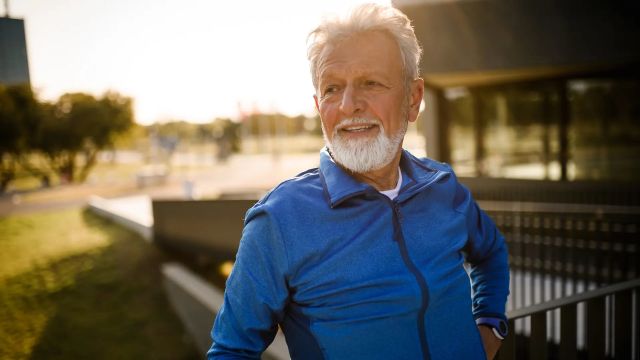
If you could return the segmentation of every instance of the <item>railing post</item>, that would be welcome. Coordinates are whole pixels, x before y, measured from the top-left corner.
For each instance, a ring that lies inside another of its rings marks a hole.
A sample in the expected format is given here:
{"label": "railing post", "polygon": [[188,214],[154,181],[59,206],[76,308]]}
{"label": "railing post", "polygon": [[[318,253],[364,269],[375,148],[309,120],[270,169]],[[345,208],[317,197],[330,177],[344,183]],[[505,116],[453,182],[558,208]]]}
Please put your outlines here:
{"label": "railing post", "polygon": [[497,356],[496,359],[501,360],[512,360],[516,359],[516,355],[515,351],[516,345],[515,320],[509,320],[508,322],[509,330],[509,334],[504,340]]}
{"label": "railing post", "polygon": [[632,309],[631,304],[632,290],[627,290],[614,294],[614,328],[615,334],[614,345],[615,359],[630,359],[631,355],[632,345],[631,341],[632,335],[632,323],[631,319]]}
{"label": "railing post", "polygon": [[546,329],[546,322],[547,312],[539,312],[531,316],[531,334],[529,346],[530,359],[548,359],[548,349]]}
{"label": "railing post", "polygon": [[605,355],[605,297],[601,296],[587,301],[587,341],[588,359],[603,359]]}
{"label": "railing post", "polygon": [[[502,355],[498,359],[546,359],[551,356],[561,359],[577,359],[579,354],[581,359],[585,356],[589,359],[638,359],[638,351],[639,341],[637,335],[640,318],[639,300],[640,278],[620,283],[531,306],[526,308],[512,310],[507,313],[511,329],[515,329],[515,322],[531,318],[531,330],[528,343],[522,344],[512,334],[508,343],[503,344]],[[551,349],[547,340],[547,313],[560,308],[560,345],[557,353]],[[577,340],[578,330],[586,330],[586,354],[577,352]],[[586,329],[578,329],[578,314],[582,320],[586,318]],[[585,304],[586,313],[578,312],[578,304]]]}
{"label": "railing post", "polygon": [[559,359],[565,359],[569,360],[577,358],[577,304],[571,304],[561,307],[560,322],[561,322],[560,329],[560,338]]}

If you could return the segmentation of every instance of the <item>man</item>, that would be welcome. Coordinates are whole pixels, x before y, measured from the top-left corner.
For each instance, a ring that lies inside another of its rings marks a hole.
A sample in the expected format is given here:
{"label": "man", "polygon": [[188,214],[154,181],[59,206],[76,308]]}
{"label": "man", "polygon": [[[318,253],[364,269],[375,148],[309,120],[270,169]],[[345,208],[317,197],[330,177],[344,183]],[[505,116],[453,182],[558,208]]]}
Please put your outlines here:
{"label": "man", "polygon": [[[320,166],[280,184],[248,211],[234,269],[227,282],[224,302],[212,330],[213,344],[208,358],[258,358],[281,327],[293,359],[472,359],[493,358],[500,345],[500,337],[506,336],[505,309],[509,281],[506,246],[493,223],[477,206],[466,189],[459,184],[450,166],[427,159],[418,159],[400,147],[409,122],[417,118],[424,91],[423,80],[418,77],[420,50],[408,18],[394,8],[376,5],[362,5],[344,19],[325,20],[310,36],[309,56],[317,110],[320,114],[327,147],[320,153]],[[470,264],[468,274],[462,264],[466,261]]]}

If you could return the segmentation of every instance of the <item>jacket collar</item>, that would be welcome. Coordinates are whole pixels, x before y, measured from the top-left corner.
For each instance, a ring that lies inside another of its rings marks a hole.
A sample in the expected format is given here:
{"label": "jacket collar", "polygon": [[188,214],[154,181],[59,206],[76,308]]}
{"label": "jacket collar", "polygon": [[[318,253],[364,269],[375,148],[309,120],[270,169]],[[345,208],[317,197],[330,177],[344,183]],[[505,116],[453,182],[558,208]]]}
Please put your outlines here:
{"label": "jacket collar", "polygon": [[[334,162],[326,146],[320,153],[320,172],[326,200],[332,208],[337,207],[347,199],[361,195],[368,192],[378,192],[373,187],[365,183],[359,182]],[[436,176],[440,177],[447,174],[446,172],[430,167],[423,162],[419,160],[407,151],[403,149],[401,155],[400,166],[404,178],[398,199],[405,199],[411,196],[433,182]]]}

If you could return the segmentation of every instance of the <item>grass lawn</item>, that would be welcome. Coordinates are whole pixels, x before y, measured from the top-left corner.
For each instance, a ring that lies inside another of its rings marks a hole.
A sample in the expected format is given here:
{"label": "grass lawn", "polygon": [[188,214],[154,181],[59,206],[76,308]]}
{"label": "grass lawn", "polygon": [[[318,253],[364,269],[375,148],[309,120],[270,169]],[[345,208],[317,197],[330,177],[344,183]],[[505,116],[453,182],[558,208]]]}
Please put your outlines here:
{"label": "grass lawn", "polygon": [[0,359],[191,359],[202,358],[172,311],[163,292],[159,266],[165,259],[161,252],[135,234],[102,219],[85,210],[78,208],[55,212],[45,212],[0,218]]}

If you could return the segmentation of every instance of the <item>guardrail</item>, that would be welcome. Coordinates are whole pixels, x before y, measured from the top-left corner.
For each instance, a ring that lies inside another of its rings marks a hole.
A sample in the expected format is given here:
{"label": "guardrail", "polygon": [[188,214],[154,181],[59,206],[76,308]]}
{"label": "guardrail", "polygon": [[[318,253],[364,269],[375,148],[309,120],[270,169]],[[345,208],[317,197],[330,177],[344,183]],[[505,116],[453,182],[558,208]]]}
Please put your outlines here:
{"label": "guardrail", "polygon": [[507,309],[516,309],[547,301],[572,295],[579,292],[640,277],[640,207],[599,205],[516,202],[479,201],[480,205],[494,220],[506,239],[509,250],[511,274],[511,294]]}
{"label": "guardrail", "polygon": [[629,206],[640,206],[640,189],[635,183],[629,182],[599,181],[550,181],[515,179],[487,178],[473,178],[463,177],[459,180],[470,189],[475,199],[482,200],[517,202],[528,202],[574,204],[595,204]]}
{"label": "guardrail", "polygon": [[533,359],[639,359],[640,293],[640,278],[629,281],[546,302],[508,312],[509,326],[514,330],[505,340],[497,358],[501,360],[510,359],[526,360]]}

